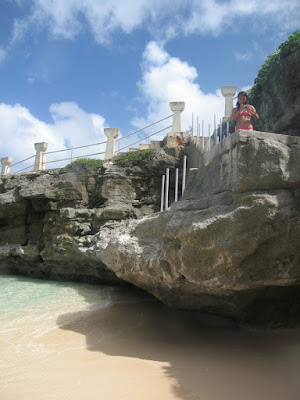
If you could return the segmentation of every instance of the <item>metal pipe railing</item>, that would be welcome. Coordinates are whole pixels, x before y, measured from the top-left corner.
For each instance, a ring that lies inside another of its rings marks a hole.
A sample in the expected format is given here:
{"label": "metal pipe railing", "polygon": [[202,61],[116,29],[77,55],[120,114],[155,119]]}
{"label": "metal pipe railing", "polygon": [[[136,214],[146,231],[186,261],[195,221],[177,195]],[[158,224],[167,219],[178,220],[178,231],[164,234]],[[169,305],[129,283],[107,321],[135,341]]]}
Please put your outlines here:
{"label": "metal pipe railing", "polygon": [[35,156],[35,155],[32,156],[25,159],[15,163],[10,166],[11,167],[15,166],[21,163],[29,160],[36,157]]}
{"label": "metal pipe railing", "polygon": [[150,137],[163,131],[172,127],[172,126],[173,125],[169,126],[156,132],[136,141],[130,144],[123,147],[124,148],[119,149],[119,151],[123,150],[128,147],[140,142]]}
{"label": "metal pipe railing", "polygon": [[58,162],[71,160],[78,159],[82,158],[87,157],[103,154],[105,154],[105,152],[98,152],[100,153],[95,153],[84,155],[79,156],[75,157],[72,157],[58,160],[54,160],[45,162],[45,164],[53,163]]}
{"label": "metal pipe railing", "polygon": [[83,148],[104,144],[108,141],[103,141],[105,142],[101,142],[93,144],[86,145],[82,146],[74,147],[66,149],[54,151],[49,152],[45,152],[45,154],[52,154],[66,151],[70,151]]}
{"label": "metal pipe railing", "polygon": [[[81,158],[95,156],[105,154],[105,151],[84,155],[73,157],[73,151],[79,149],[106,144],[108,140],[96,143],[64,149],[52,151],[44,152],[45,155],[54,154],[69,151],[71,151],[71,157],[67,157],[63,159],[61,159],[44,162],[44,164],[58,163],[59,162],[68,161]],[[116,140],[117,143],[124,139],[134,134],[144,130],[154,125],[170,118],[174,115],[172,114],[155,122],[135,131],[128,134]],[[167,127],[159,130],[145,137],[135,141],[125,146],[117,151],[121,151],[140,142],[168,129],[172,127],[172,125]],[[13,167],[36,157],[35,155],[29,157],[15,163],[9,167]],[[34,165],[30,165],[19,170],[14,173],[18,173],[29,169],[34,167]]]}
{"label": "metal pipe railing", "polygon": [[[169,118],[173,116],[173,114],[160,120],[156,122],[144,127],[137,130],[126,135],[121,137],[122,138],[117,139],[116,142],[121,141],[123,139],[136,133],[146,129],[152,126]],[[144,138],[145,140],[148,136]],[[171,126],[172,128],[172,125]]]}

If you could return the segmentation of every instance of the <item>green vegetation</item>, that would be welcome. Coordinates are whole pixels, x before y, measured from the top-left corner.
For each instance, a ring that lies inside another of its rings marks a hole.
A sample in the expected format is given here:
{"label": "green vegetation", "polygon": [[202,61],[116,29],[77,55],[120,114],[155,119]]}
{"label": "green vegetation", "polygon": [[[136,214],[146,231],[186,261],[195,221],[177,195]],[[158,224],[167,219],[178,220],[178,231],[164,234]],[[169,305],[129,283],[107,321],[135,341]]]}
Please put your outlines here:
{"label": "green vegetation", "polygon": [[[258,72],[257,78],[254,81],[254,86],[250,89],[248,93],[250,102],[251,104],[251,100],[255,98],[261,90],[264,85],[267,85],[270,76],[278,66],[283,59],[296,51],[300,49],[300,30],[296,30],[285,42],[281,43],[277,49],[269,56]],[[283,77],[283,74],[280,76]]]}
{"label": "green vegetation", "polygon": [[88,166],[94,169],[97,169],[102,167],[103,163],[103,161],[99,159],[80,158],[72,162],[65,167],[78,166],[82,165],[84,166]]}
{"label": "green vegetation", "polygon": [[114,161],[113,161],[115,165],[124,166],[130,166],[137,165],[144,161],[152,161],[154,156],[155,156],[156,152],[154,149],[149,149],[145,150],[135,151],[125,153],[125,154],[121,155],[114,159]]}

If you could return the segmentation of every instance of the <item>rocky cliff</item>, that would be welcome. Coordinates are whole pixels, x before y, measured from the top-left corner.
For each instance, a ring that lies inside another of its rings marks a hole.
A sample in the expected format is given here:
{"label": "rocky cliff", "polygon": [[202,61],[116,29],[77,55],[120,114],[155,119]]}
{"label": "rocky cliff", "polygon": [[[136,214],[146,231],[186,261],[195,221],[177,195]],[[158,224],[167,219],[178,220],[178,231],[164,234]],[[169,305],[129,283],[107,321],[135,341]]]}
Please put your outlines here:
{"label": "rocky cliff", "polygon": [[0,183],[0,205],[1,227],[0,267],[13,266],[17,271],[36,276],[103,282],[128,282],[151,293],[165,303],[173,307],[206,311],[245,320],[275,320],[279,323],[294,322],[300,310],[300,138],[259,132],[238,131],[207,152],[202,152],[190,139],[183,151],[188,152],[190,169],[184,197],[164,212],[159,213],[161,177],[166,166],[175,167],[179,159],[165,154],[155,161],[141,166],[122,169],[111,164],[97,172],[85,169],[76,171],[65,169],[34,174],[23,174],[3,177]]}
{"label": "rocky cliff", "polygon": [[90,239],[104,224],[118,221],[128,218],[135,218],[158,211],[160,207],[161,175],[165,173],[166,167],[176,167],[180,159],[167,154],[161,149],[154,157],[141,161],[138,166],[130,164],[120,167],[109,163],[100,169],[93,169],[79,164],[61,169],[2,176],[0,180],[0,268],[7,268],[33,277],[109,283],[120,283],[114,272],[108,269],[101,260],[83,251]]}
{"label": "rocky cliff", "polygon": [[282,43],[274,53],[270,55],[265,63],[260,70],[253,86],[249,93],[249,100],[256,108],[260,116],[260,121],[254,121],[254,129],[271,132],[300,136],[300,35],[300,31],[296,31],[290,36],[286,42]]}

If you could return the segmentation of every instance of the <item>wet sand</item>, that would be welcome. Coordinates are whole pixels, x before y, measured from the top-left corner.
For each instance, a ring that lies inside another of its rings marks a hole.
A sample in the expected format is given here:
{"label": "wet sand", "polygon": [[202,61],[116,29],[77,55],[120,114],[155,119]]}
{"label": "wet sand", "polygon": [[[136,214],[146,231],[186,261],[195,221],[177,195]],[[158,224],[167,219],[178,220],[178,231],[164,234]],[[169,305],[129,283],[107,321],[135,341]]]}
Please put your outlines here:
{"label": "wet sand", "polygon": [[[171,399],[190,400],[299,400],[300,386],[298,375],[300,370],[300,329],[268,331],[256,330],[251,331],[239,328],[230,321],[220,318],[201,315],[197,313],[172,311],[154,300],[116,302],[99,309],[87,310],[59,316],[56,328],[32,340],[30,344],[14,351],[1,343],[0,400],[57,400],[66,399],[79,400],[83,399],[128,400],[167,400]],[[16,334],[14,343],[21,338]]]}

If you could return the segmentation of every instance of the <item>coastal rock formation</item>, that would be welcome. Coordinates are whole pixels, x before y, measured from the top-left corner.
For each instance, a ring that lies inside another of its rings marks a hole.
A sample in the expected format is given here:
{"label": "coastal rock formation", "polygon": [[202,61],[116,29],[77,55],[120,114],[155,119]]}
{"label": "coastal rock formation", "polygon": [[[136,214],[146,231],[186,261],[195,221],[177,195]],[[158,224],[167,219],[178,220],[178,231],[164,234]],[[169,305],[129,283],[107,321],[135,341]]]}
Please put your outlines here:
{"label": "coastal rock formation", "polygon": [[293,40],[289,40],[281,45],[276,55],[279,59],[275,62],[275,54],[271,55],[269,59],[258,74],[257,82],[250,92],[250,102],[254,104],[260,116],[260,120],[254,122],[254,129],[271,132],[300,136],[300,115],[299,111],[300,107],[300,37],[299,30],[297,35],[295,32]]}
{"label": "coastal rock formation", "polygon": [[173,307],[206,311],[243,319],[267,320],[274,318],[278,321],[294,318],[300,309],[300,156],[300,138],[258,132],[238,131],[200,157],[197,168],[190,171],[188,183],[183,200],[173,204],[169,210],[138,219],[103,226],[84,251],[97,255],[108,268],[115,272],[118,277],[146,290],[167,304]]}
{"label": "coastal rock formation", "polygon": [[188,179],[183,198],[159,214],[161,177],[167,167],[176,168],[181,160],[160,150],[153,161],[123,168],[110,164],[100,170],[79,167],[2,177],[0,183],[0,268],[13,267],[15,271],[31,276],[105,283],[129,283],[147,291],[171,307],[216,313],[240,319],[262,321],[275,320],[279,323],[293,322],[300,309],[300,137],[258,132],[237,131],[205,153],[191,138],[186,138],[180,153],[188,155]]}
{"label": "coastal rock formation", "polygon": [[95,170],[86,166],[76,165],[61,169],[11,175],[0,177],[0,268],[9,268],[26,275],[42,278],[46,278],[109,283],[123,283],[99,259],[85,253],[82,248],[88,244],[91,236],[97,232],[108,221],[117,221],[127,218],[135,218],[158,211],[160,206],[160,198],[161,176],[165,171],[166,166],[175,166],[178,159],[167,154],[161,149],[150,162],[146,158],[139,166],[121,167],[109,164],[99,170]]}

